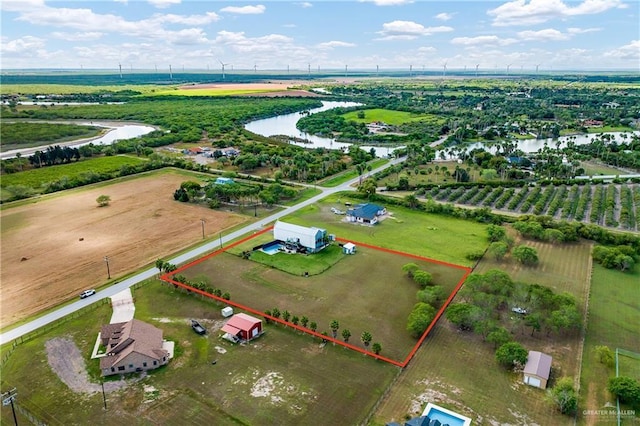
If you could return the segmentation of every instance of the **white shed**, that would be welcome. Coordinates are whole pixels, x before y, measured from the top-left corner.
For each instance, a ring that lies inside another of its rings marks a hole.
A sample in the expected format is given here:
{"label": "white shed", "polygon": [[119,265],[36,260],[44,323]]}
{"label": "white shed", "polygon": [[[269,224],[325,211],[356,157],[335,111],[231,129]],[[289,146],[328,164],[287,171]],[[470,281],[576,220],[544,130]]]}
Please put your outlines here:
{"label": "white shed", "polygon": [[226,318],[232,316],[234,312],[233,313],[233,308],[229,306],[226,307],[221,310],[221,312],[222,316]]}
{"label": "white shed", "polygon": [[343,253],[346,254],[355,254],[356,250],[356,245],[350,242],[343,244]]}

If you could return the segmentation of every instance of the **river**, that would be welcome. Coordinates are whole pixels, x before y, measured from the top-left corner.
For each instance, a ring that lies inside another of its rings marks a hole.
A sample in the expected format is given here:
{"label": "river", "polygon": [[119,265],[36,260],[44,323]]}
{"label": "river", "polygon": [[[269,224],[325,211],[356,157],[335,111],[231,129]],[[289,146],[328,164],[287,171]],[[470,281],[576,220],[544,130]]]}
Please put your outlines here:
{"label": "river", "polygon": [[[308,148],[315,148],[319,147],[331,149],[337,149],[346,150],[353,144],[338,142],[334,139],[317,136],[302,132],[296,127],[297,122],[303,117],[308,114],[312,114],[339,107],[351,107],[363,105],[355,102],[326,101],[322,101],[323,105],[322,107],[311,109],[306,113],[301,112],[282,115],[270,118],[253,121],[245,125],[245,129],[253,133],[268,137],[276,135],[284,135],[308,141],[309,143],[301,142],[292,139],[289,143]],[[397,147],[378,147],[364,146],[360,145],[361,148],[368,151],[373,147],[378,157],[387,157],[392,156],[393,152]]]}
{"label": "river", "polygon": [[[36,147],[24,148],[7,151],[0,154],[0,159],[4,159],[15,158],[18,152],[23,156],[28,156],[39,150],[41,151],[45,149],[49,146],[56,145],[72,147],[78,147],[92,143],[95,145],[108,145],[120,140],[132,139],[149,133],[155,130],[155,128],[147,125],[129,124],[114,122],[103,122],[93,121],[89,122],[84,121],[80,122],[64,122],[74,124],[108,128],[108,131],[101,136],[88,138],[58,143],[48,144]],[[60,121],[54,122],[50,120],[50,123],[63,123]],[[33,123],[38,121],[29,121]]]}

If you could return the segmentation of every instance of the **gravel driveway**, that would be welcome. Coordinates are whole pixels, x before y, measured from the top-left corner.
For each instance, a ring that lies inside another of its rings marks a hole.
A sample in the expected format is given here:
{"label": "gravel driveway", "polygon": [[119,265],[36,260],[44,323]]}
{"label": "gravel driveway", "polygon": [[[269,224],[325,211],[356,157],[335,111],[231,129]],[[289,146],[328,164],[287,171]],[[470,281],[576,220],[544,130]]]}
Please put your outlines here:
{"label": "gravel driveway", "polygon": [[[47,341],[45,345],[47,353],[48,362],[52,369],[65,384],[73,391],[77,393],[94,393],[102,391],[101,384],[90,382],[87,372],[85,362],[79,350],[74,341],[69,338],[54,338]],[[127,386],[129,383],[123,380],[104,382],[104,388],[105,392],[112,392]]]}

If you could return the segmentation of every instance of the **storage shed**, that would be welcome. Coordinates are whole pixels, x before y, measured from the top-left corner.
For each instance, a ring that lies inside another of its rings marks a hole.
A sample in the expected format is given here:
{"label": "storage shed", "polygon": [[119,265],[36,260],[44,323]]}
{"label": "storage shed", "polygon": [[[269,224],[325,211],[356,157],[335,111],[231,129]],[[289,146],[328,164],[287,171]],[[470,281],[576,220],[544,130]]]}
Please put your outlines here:
{"label": "storage shed", "polygon": [[527,362],[523,371],[524,377],[523,382],[529,385],[543,389],[546,388],[550,373],[552,361],[552,357],[543,353],[536,351],[529,351]]}
{"label": "storage shed", "polygon": [[355,254],[356,250],[356,245],[350,242],[343,244],[343,253],[346,254]]}
{"label": "storage shed", "polygon": [[221,329],[225,333],[224,337],[234,341],[249,341],[260,336],[263,332],[262,321],[243,313],[239,313],[234,315],[233,315]]}
{"label": "storage shed", "polygon": [[227,306],[221,310],[221,313],[223,317],[227,318],[233,315],[233,308],[229,306]]}

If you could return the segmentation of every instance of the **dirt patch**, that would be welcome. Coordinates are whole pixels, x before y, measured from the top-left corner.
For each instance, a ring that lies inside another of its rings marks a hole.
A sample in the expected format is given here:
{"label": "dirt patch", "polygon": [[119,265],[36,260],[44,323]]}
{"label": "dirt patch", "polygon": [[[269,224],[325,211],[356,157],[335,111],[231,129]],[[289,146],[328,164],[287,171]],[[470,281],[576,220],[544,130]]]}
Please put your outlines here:
{"label": "dirt patch", "polygon": [[[83,289],[100,286],[107,281],[107,267],[103,258],[108,255],[111,278],[115,278],[154,262],[158,258],[165,257],[202,239],[201,219],[205,219],[205,236],[215,238],[223,230],[246,221],[246,217],[226,212],[219,212],[205,207],[173,201],[173,192],[188,177],[175,173],[161,173],[119,182],[110,185],[70,191],[39,199],[33,203],[13,208],[6,208],[0,212],[0,224],[2,243],[0,250],[0,280],[1,284],[0,322],[5,326],[68,300],[76,298]],[[102,194],[111,196],[111,205],[98,209],[95,199]]]}
{"label": "dirt patch", "polygon": [[[86,365],[82,356],[74,341],[68,338],[55,338],[47,341],[45,344],[48,362],[53,371],[60,379],[64,383],[75,393],[92,393],[101,392],[102,388],[100,384],[90,382],[86,369]],[[109,381],[104,383],[104,388],[105,392],[112,392],[127,386],[129,382],[122,380],[117,381]]]}

